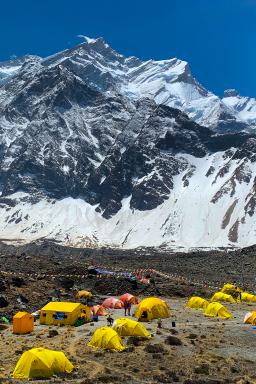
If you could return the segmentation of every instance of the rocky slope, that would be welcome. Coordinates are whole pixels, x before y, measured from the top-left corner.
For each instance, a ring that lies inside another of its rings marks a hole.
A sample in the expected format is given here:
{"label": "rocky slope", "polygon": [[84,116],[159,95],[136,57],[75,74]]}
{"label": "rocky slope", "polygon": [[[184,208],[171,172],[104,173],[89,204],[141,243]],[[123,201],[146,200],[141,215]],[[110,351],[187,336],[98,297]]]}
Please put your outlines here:
{"label": "rocky slope", "polygon": [[130,248],[140,246],[162,246],[179,248],[233,246],[245,246],[255,243],[254,231],[256,198],[255,159],[256,138],[254,134],[254,112],[252,100],[239,107],[231,91],[222,100],[206,90],[193,78],[187,63],[177,59],[143,62],[133,57],[126,58],[113,50],[101,39],[89,39],[85,43],[45,59],[31,55],[0,64],[0,179],[1,239],[24,242],[45,238],[58,240],[65,244],[76,246],[91,246],[106,245]]}

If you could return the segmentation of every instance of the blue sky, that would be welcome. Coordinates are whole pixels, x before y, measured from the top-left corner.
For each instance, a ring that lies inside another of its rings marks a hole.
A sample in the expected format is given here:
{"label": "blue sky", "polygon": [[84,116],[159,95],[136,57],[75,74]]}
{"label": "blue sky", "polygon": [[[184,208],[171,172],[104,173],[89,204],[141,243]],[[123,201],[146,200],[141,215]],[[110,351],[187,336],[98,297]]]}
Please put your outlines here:
{"label": "blue sky", "polygon": [[134,55],[144,59],[154,58],[159,59],[177,57],[189,61],[194,76],[205,86],[221,96],[225,88],[235,88],[243,95],[256,96],[256,40],[256,0],[89,0],[14,0],[1,3],[0,24],[0,61],[7,60],[13,55],[20,56],[28,53],[45,56],[75,45],[82,41],[76,35],[83,34],[92,37],[102,36],[114,49],[126,55]]}

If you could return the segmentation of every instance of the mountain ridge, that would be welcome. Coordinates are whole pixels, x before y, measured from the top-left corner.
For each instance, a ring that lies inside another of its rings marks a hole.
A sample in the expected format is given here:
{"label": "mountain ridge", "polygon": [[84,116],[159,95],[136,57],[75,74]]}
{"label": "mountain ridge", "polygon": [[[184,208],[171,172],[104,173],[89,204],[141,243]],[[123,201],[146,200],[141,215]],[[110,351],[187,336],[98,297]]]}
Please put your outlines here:
{"label": "mountain ridge", "polygon": [[[44,59],[34,56],[27,56],[9,65],[0,63],[0,73],[7,73],[0,84],[0,207],[2,219],[0,224],[1,238],[26,242],[52,238],[67,245],[85,247],[102,245],[131,248],[142,246],[172,247],[177,249],[203,247],[234,247],[252,245],[255,241],[254,229],[256,200],[255,189],[255,155],[256,141],[253,118],[253,100],[246,104],[247,120],[238,118],[237,93],[226,93],[227,104],[204,88],[193,78],[187,63],[177,59],[144,62],[134,57],[124,58],[101,39],[94,39]],[[195,224],[191,229],[191,217]]]}

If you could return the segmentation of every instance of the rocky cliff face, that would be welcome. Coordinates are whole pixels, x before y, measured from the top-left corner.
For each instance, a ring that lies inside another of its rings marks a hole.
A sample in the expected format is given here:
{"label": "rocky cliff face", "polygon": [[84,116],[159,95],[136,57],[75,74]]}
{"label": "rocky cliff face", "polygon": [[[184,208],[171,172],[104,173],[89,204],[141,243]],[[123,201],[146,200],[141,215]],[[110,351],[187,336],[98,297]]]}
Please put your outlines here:
{"label": "rocky cliff face", "polygon": [[24,242],[45,238],[53,238],[65,244],[79,246],[107,245],[129,247],[143,246],[192,247],[243,246],[256,242],[254,230],[256,197],[255,166],[256,139],[254,133],[253,108],[245,119],[248,106],[239,114],[234,92],[227,92],[223,100],[204,89],[193,77],[187,64],[177,59],[143,62],[134,57],[126,58],[113,50],[101,39],[91,39],[83,44],[45,59],[29,56],[0,64],[0,182],[1,238]]}

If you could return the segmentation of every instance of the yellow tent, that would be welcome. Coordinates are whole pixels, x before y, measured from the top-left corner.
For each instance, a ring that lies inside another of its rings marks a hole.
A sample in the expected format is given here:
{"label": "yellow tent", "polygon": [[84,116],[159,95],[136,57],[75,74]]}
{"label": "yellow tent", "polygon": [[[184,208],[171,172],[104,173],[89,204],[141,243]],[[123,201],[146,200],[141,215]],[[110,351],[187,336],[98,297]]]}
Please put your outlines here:
{"label": "yellow tent", "polygon": [[208,306],[209,302],[206,300],[202,298],[197,296],[192,296],[188,301],[186,305],[189,308],[199,310],[204,310]]}
{"label": "yellow tent", "polygon": [[146,321],[151,320],[155,318],[165,318],[170,317],[170,313],[169,308],[166,302],[158,298],[153,297],[149,297],[141,301],[138,305],[135,313],[135,317],[140,321]]}
{"label": "yellow tent", "polygon": [[22,379],[33,378],[47,378],[59,373],[71,373],[74,367],[69,360],[68,360],[63,352],[55,351],[42,348],[33,348],[23,353],[18,362],[14,370],[13,375],[14,378]]}
{"label": "yellow tent", "polygon": [[245,315],[244,319],[244,323],[249,324],[256,325],[256,311],[252,311],[254,312],[249,312]]}
{"label": "yellow tent", "polygon": [[83,317],[86,321],[90,321],[90,308],[80,303],[64,302],[50,302],[40,310],[40,324],[47,325],[57,325],[61,324],[66,325],[72,325],[76,322],[79,317]]}
{"label": "yellow tent", "polygon": [[225,302],[236,303],[236,302],[232,296],[228,294],[226,294],[222,292],[217,292],[212,296],[211,300],[212,302],[215,301]]}
{"label": "yellow tent", "polygon": [[77,295],[79,298],[86,298],[91,297],[93,296],[91,292],[84,290],[82,290],[78,292]]}
{"label": "yellow tent", "polygon": [[246,292],[242,292],[241,295],[241,301],[244,302],[256,302],[256,296],[252,294]]}
{"label": "yellow tent", "polygon": [[120,336],[128,336],[147,337],[151,337],[151,335],[143,325],[136,321],[126,318],[120,318],[114,321],[113,328]]}
{"label": "yellow tent", "polygon": [[18,312],[13,318],[13,333],[18,334],[24,334],[28,333],[33,332],[34,328],[34,317],[30,314],[26,312]]}
{"label": "yellow tent", "polygon": [[120,351],[124,350],[125,347],[123,346],[121,338],[115,330],[109,327],[101,327],[96,330],[93,335],[90,341],[87,345],[93,348],[100,349],[104,349],[116,351]]}
{"label": "yellow tent", "polygon": [[226,284],[224,284],[221,290],[221,292],[229,294],[235,292],[241,292],[241,289],[238,287],[232,284],[228,283]]}
{"label": "yellow tent", "polygon": [[205,316],[210,316],[222,318],[228,318],[226,319],[233,317],[231,313],[228,311],[226,307],[225,307],[221,304],[217,302],[211,302],[207,307],[204,313]]}

